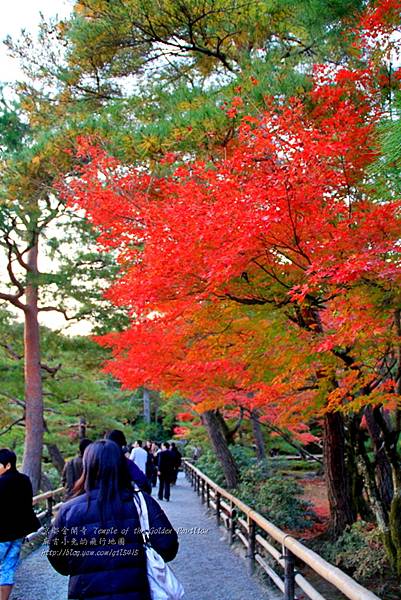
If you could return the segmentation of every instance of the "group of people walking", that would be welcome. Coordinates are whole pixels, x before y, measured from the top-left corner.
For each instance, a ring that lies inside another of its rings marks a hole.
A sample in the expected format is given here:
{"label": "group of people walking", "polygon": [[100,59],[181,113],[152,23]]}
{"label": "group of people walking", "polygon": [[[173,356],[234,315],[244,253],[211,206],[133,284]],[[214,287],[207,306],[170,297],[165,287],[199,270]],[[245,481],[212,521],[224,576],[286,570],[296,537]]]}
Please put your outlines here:
{"label": "group of people walking", "polygon": [[[167,442],[160,445],[150,442],[144,444],[138,439],[129,450],[123,431],[114,430],[98,441],[81,440],[79,447],[79,455],[67,463],[63,472],[66,500],[61,507],[49,532],[48,560],[60,574],[69,575],[68,599],[93,600],[150,600],[145,539],[166,562],[172,560],[178,551],[177,535],[162,508],[150,494],[159,477],[158,497],[168,501],[170,497],[170,485],[175,483],[181,459],[178,449]],[[0,452],[0,498],[5,510],[0,515],[0,600],[8,600],[13,584],[23,538],[40,527],[32,507],[32,488],[29,478],[17,471],[15,453],[3,448]],[[143,510],[147,513],[149,528],[146,538],[142,536]]]}
{"label": "group of people walking", "polygon": [[[139,438],[133,443],[131,448],[127,445],[127,441],[123,432],[119,430],[113,430],[104,436],[119,445],[128,461],[128,467],[133,479],[141,489],[151,494],[152,488],[157,486],[157,479],[159,479],[158,499],[170,501],[170,486],[176,484],[178,473],[182,460],[182,456],[175,443],[164,442],[160,444],[149,440],[144,443]],[[70,498],[75,483],[82,473],[82,456],[87,446],[92,442],[84,437],[79,444],[79,454],[65,465],[62,476],[62,483],[66,491],[66,498]]]}

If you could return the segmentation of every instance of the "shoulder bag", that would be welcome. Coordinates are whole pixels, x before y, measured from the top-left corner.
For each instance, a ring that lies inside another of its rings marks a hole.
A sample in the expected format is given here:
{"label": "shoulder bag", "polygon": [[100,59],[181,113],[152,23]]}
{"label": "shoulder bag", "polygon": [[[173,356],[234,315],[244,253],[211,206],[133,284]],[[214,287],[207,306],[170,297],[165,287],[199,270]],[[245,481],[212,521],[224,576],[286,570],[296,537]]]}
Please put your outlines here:
{"label": "shoulder bag", "polygon": [[148,511],[145,499],[141,491],[136,491],[134,496],[137,506],[138,514],[140,522],[142,538],[146,554],[147,564],[147,573],[151,598],[153,600],[181,600],[184,595],[184,590],[182,585],[177,579],[172,570],[151,545],[149,539],[149,518]]}

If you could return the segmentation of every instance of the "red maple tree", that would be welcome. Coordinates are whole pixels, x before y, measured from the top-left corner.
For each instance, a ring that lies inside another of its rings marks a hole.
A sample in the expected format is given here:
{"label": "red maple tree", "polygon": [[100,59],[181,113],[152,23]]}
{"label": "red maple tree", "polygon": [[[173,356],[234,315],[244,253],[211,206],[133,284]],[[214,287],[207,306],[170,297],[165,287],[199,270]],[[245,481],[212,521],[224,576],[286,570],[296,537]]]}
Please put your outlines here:
{"label": "red maple tree", "polygon": [[[369,166],[379,157],[376,126],[383,110],[383,82],[378,75],[382,66],[372,59],[362,70],[316,68],[313,90],[301,99],[294,98],[285,103],[271,99],[261,115],[245,116],[225,158],[208,162],[195,161],[180,165],[168,175],[156,178],[142,168],[127,167],[84,140],[81,152],[92,159],[80,177],[67,185],[71,201],[83,207],[100,232],[99,245],[117,251],[122,274],[106,294],[115,303],[129,308],[133,323],[127,331],[107,335],[100,341],[113,349],[114,360],[106,367],[128,387],[143,385],[184,393],[203,412],[211,409],[258,408],[265,417],[300,433],[311,415],[324,419],[326,470],[334,531],[338,532],[355,518],[347,486],[342,412],[362,415],[362,407],[396,406],[401,383],[399,286],[400,201],[377,197],[369,177]],[[394,22],[383,9],[390,3],[384,1],[366,15],[364,23],[372,38],[393,30]],[[239,102],[226,109],[230,118],[239,106]],[[392,1],[393,17],[398,4]]]}

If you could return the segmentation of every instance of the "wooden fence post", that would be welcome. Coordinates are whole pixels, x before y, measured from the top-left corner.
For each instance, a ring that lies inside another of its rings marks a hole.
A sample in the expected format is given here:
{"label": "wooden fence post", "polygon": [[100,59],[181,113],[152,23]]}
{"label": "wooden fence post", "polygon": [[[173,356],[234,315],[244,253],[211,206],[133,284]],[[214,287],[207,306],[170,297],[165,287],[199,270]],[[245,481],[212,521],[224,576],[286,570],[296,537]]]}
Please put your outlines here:
{"label": "wooden fence post", "polygon": [[53,496],[51,496],[46,499],[47,511],[48,515],[51,516],[52,516],[53,508],[53,503],[54,501]]}
{"label": "wooden fence post", "polygon": [[202,478],[201,487],[201,499],[203,505],[205,502],[205,482]]}
{"label": "wooden fence post", "polygon": [[285,587],[284,596],[284,600],[294,600],[295,596],[295,571],[294,567],[295,565],[294,556],[290,550],[283,546],[284,570],[284,581]]}
{"label": "wooden fence post", "polygon": [[248,551],[248,571],[250,575],[253,575],[255,568],[256,539],[256,529],[254,521],[248,517],[248,544],[249,542]]}
{"label": "wooden fence post", "polygon": [[231,502],[230,526],[229,531],[229,544],[232,545],[234,541],[235,533],[235,527],[236,511],[233,506],[234,506]]}
{"label": "wooden fence post", "polygon": [[206,491],[206,498],[207,508],[210,508],[210,487],[208,483],[207,482]]}
{"label": "wooden fence post", "polygon": [[219,527],[221,523],[221,508],[220,504],[221,498],[221,494],[218,492],[216,492],[216,497],[215,495],[216,501],[216,516],[217,526]]}

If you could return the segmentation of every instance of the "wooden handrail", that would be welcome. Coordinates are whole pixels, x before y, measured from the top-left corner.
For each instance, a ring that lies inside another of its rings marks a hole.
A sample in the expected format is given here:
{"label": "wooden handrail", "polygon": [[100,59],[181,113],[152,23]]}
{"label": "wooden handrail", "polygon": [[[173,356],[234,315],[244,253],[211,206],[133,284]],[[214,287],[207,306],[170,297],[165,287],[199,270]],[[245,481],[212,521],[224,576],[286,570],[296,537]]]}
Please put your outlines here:
{"label": "wooden handrail", "polygon": [[[222,498],[228,500],[231,507],[235,507],[247,517],[248,529],[251,525],[252,540],[248,538],[250,533],[245,530],[246,536],[239,532],[237,536],[246,546],[251,548],[251,552],[248,551],[249,570],[252,571],[253,565],[252,561],[256,560],[284,593],[285,600],[294,600],[295,598],[291,577],[311,600],[324,597],[310,585],[302,575],[294,573],[293,557],[297,558],[340,591],[351,600],[381,600],[374,593],[366,589],[345,573],[302,544],[292,536],[287,534],[250,507],[213,481],[192,464],[185,460],[183,464],[186,473],[192,481],[201,481],[208,489],[213,490],[219,499],[216,508],[217,523],[221,523]],[[279,577],[255,550],[255,540],[257,545],[267,550],[285,571],[285,579],[283,582]],[[281,554],[266,541],[262,543],[262,536],[258,535],[254,536],[254,530],[255,524],[270,537],[280,544],[282,548]],[[230,541],[232,537],[233,523],[229,522]],[[233,519],[231,514],[228,521]]]}
{"label": "wooden handrail", "polygon": [[[32,502],[33,506],[35,506],[41,502],[46,500],[46,509],[36,515],[39,519],[39,520],[53,515],[56,508],[57,510],[62,503],[55,504],[55,497],[63,493],[64,491],[64,487],[60,487],[35,496],[34,495]],[[32,542],[36,538],[41,536],[45,532],[45,527],[41,526],[38,530],[31,533],[26,537],[26,542]]]}
{"label": "wooden handrail", "polygon": [[52,498],[56,495],[61,493],[64,491],[64,487],[60,487],[56,489],[48,491],[44,493],[37,495],[33,497],[33,505],[35,505],[44,500],[47,500],[48,498]]}

